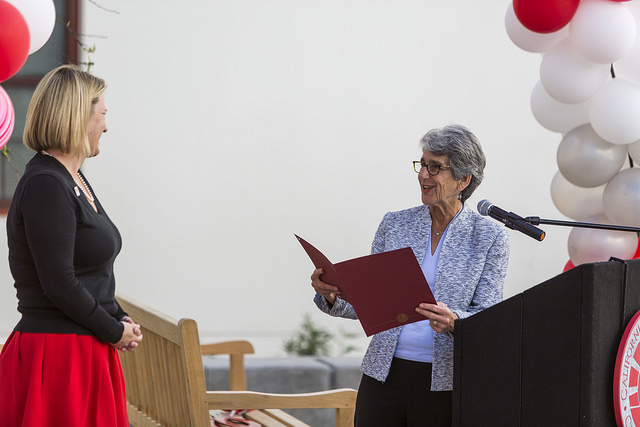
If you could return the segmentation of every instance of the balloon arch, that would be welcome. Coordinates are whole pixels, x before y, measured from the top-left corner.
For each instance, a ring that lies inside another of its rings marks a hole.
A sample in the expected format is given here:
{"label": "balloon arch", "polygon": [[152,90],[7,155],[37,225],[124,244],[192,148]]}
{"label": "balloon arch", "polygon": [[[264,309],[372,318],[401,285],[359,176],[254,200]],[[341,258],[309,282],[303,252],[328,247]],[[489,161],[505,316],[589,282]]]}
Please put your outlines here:
{"label": "balloon arch", "polygon": [[[635,168],[633,163],[640,163],[640,13],[640,0],[513,0],[508,7],[505,19],[507,33],[512,42],[525,51],[541,54],[540,79],[533,89],[530,101],[534,117],[543,127],[560,134],[557,156],[558,171],[551,184],[551,197],[558,210],[568,217],[578,221],[640,226],[640,168]],[[17,73],[30,55],[42,47],[50,37],[55,24],[55,8],[53,0],[0,0],[0,84]],[[612,256],[623,259],[640,258],[639,236],[629,232],[576,228],[571,231],[568,241],[569,260],[564,269],[584,263],[608,260]],[[15,120],[14,108],[5,90],[0,85],[0,148],[4,147],[12,133]]]}
{"label": "balloon arch", "polygon": [[[640,163],[640,30],[640,0],[623,1],[611,0],[513,0],[506,12],[505,27],[511,41],[525,51],[541,54],[539,80],[532,90],[530,104],[535,119],[546,129],[560,134],[556,158],[558,169],[550,188],[552,200],[561,213],[577,221],[640,227],[640,168],[635,168],[634,163]],[[611,256],[623,259],[640,258],[640,244],[637,234],[627,232],[581,228],[574,228],[568,238],[569,261],[565,264],[565,271],[578,264],[608,260]]]}

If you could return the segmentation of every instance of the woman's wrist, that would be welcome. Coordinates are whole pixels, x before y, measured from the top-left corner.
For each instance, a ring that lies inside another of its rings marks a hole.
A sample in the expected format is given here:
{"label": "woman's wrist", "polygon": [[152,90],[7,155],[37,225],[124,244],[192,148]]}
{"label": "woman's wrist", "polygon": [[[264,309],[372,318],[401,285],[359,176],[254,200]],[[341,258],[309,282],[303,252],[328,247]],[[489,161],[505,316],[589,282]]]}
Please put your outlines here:
{"label": "woman's wrist", "polygon": [[[336,300],[336,297],[332,294],[329,296],[324,296],[324,298],[326,301],[329,307],[329,309],[332,309],[335,304]],[[330,297],[332,297],[333,301],[332,302]]]}

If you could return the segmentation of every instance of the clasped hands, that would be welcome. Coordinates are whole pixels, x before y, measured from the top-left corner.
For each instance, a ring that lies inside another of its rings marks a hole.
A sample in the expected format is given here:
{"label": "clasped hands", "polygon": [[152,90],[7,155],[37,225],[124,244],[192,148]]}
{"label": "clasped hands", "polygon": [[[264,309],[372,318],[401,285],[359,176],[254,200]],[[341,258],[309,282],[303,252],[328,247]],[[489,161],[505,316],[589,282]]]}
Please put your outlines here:
{"label": "clasped hands", "polygon": [[[442,333],[447,332],[452,333],[454,330],[454,323],[458,316],[448,308],[444,302],[438,302],[437,304],[421,303],[415,308],[416,312],[426,317],[430,322],[432,329],[436,332]],[[314,289],[316,293],[322,296],[332,305],[335,303],[336,297],[340,295],[340,289],[336,286],[324,282],[319,278],[323,273],[323,269],[319,268],[314,271],[311,277],[311,285]]]}
{"label": "clasped hands", "polygon": [[123,352],[132,351],[137,347],[142,340],[143,337],[141,332],[140,325],[134,323],[132,319],[128,316],[125,316],[119,320],[124,326],[123,334],[119,342],[115,344],[112,344],[115,348]]}

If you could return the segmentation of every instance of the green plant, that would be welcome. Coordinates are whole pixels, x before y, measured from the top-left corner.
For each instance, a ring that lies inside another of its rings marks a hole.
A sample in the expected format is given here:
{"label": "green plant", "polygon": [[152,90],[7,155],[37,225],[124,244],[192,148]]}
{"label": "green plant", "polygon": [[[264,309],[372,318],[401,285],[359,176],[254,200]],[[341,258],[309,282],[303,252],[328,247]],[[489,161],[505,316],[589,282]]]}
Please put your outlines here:
{"label": "green plant", "polygon": [[[66,26],[67,31],[72,35],[78,45],[87,55],[87,62],[79,62],[78,65],[86,65],[86,71],[90,73],[91,67],[95,64],[92,59],[92,54],[94,54],[96,50],[95,44],[90,46],[82,42],[80,38],[81,36],[86,37],[97,38],[101,38],[106,39],[106,37],[104,36],[81,34],[76,33],[71,27],[71,23],[67,21]],[[120,13],[117,10],[109,9],[103,6],[94,0],[88,0],[89,3],[100,9],[109,13],[118,14]]]}
{"label": "green plant", "polygon": [[81,41],[79,37],[80,35],[75,32],[71,29],[71,23],[67,21],[66,25],[67,31],[72,34],[76,42],[87,55],[87,62],[79,62],[78,65],[86,65],[87,69],[85,71],[90,72],[91,67],[95,64],[92,60],[91,56],[96,50],[95,44],[91,46],[86,45]]}
{"label": "green plant", "polygon": [[310,314],[305,314],[301,326],[294,336],[288,339],[284,343],[284,350],[288,355],[303,356],[330,356],[333,342],[338,348],[338,355],[344,355],[357,350],[357,347],[345,344],[345,340],[356,338],[356,333],[348,333],[344,329],[340,329],[337,338],[330,332],[315,325],[311,319]]}

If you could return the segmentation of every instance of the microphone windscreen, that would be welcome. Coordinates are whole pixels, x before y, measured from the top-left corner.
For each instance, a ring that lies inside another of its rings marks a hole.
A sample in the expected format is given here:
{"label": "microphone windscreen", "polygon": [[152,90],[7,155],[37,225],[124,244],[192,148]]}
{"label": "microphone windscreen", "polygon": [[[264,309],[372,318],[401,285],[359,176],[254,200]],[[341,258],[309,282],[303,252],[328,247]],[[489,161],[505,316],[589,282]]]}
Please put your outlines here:
{"label": "microphone windscreen", "polygon": [[481,215],[486,216],[489,214],[489,210],[493,204],[493,203],[486,199],[484,199],[479,202],[477,206],[478,211]]}

